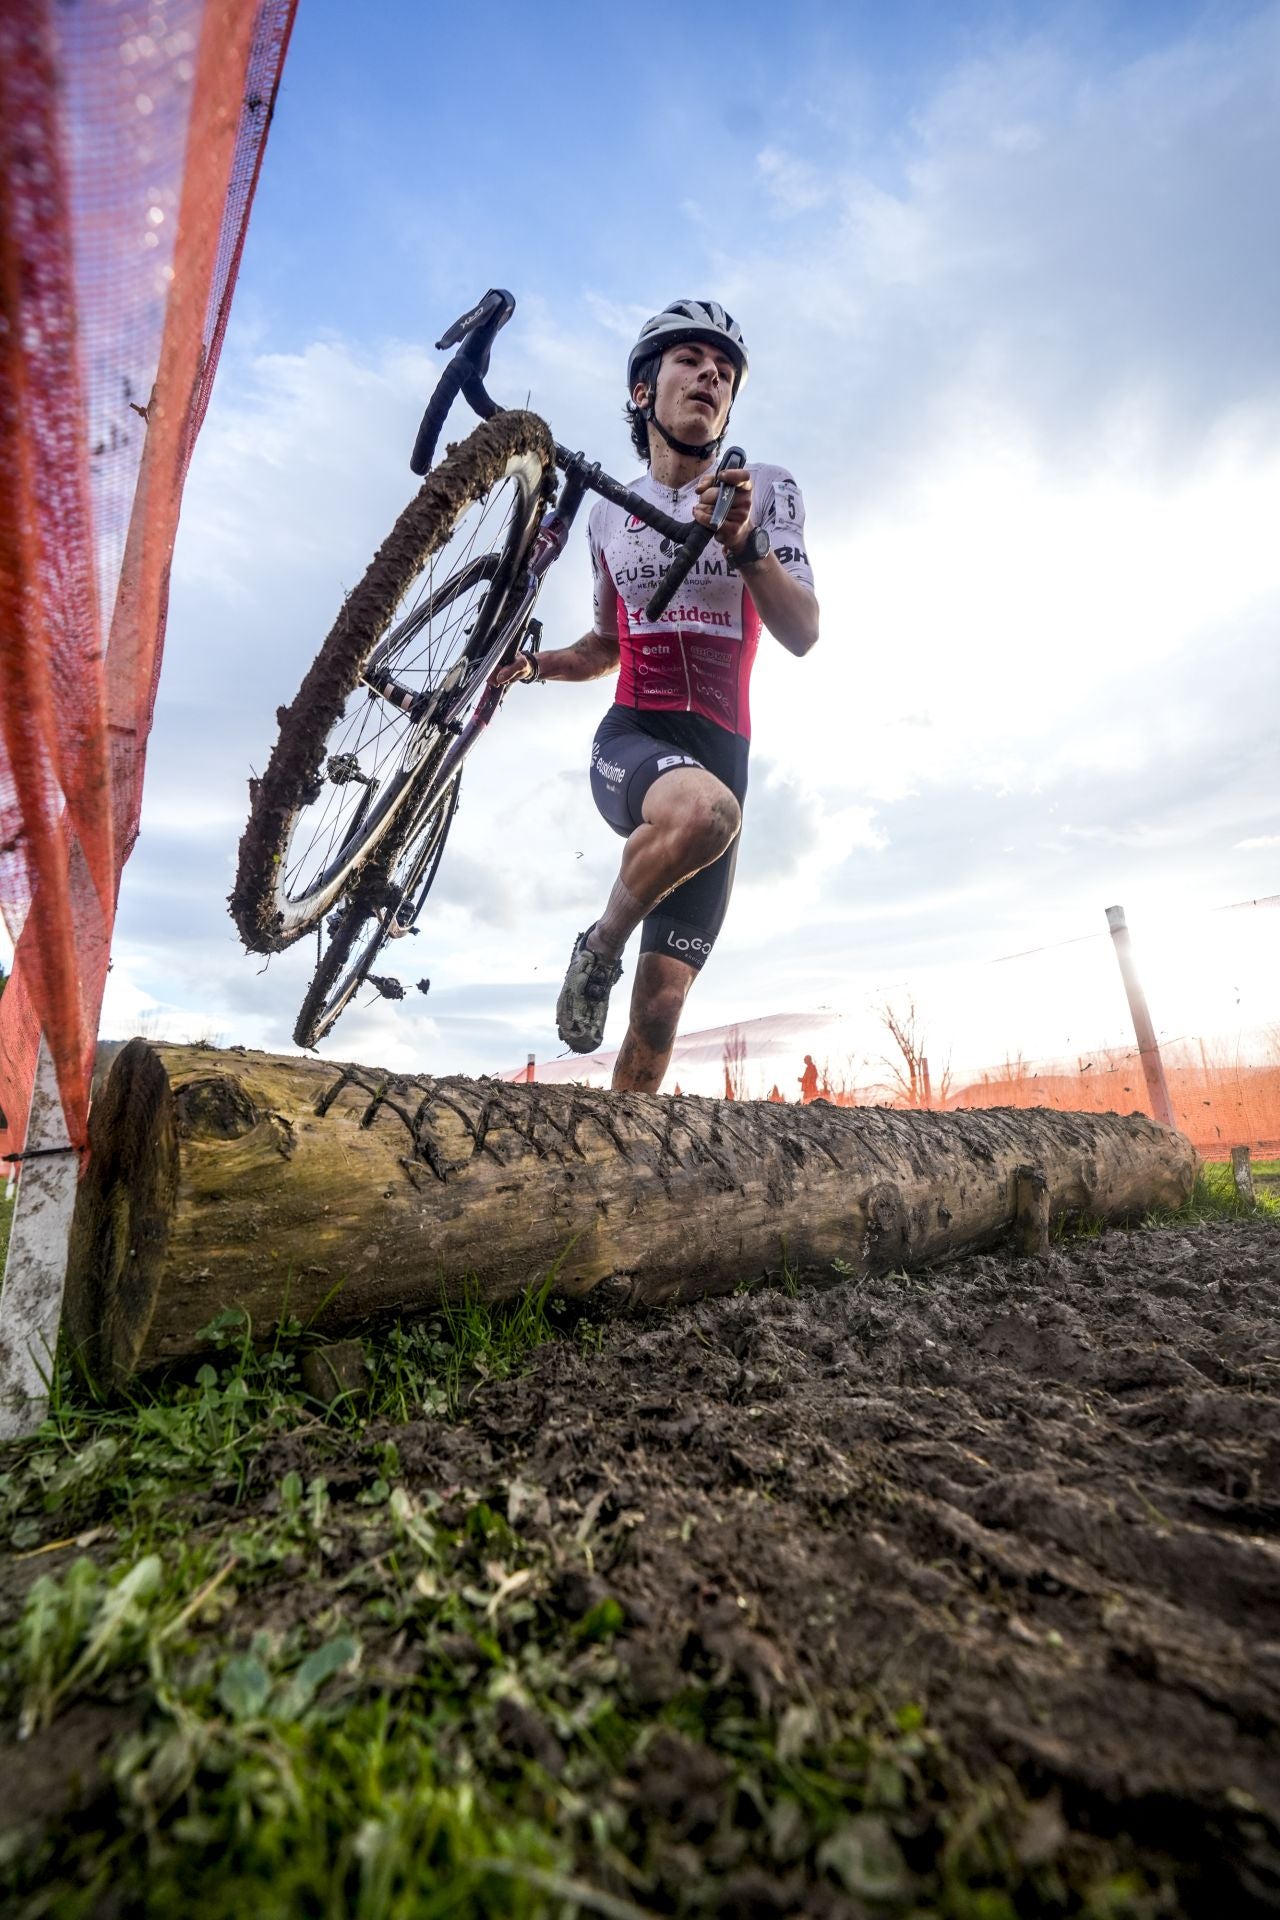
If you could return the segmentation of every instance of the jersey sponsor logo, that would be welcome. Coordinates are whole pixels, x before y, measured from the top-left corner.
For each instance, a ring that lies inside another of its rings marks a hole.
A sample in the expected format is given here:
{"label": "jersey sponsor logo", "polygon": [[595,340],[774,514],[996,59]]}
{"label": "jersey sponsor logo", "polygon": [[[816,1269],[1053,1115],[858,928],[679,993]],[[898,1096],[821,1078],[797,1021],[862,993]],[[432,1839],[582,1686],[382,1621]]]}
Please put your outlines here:
{"label": "jersey sponsor logo", "polygon": [[594,762],[596,772],[609,784],[616,785],[620,783],[625,776],[625,769],[622,765],[608,761],[601,757],[597,757]]}
{"label": "jersey sponsor logo", "polygon": [[728,705],[727,696],[722,688],[706,681],[701,680],[694,682],[694,690],[701,698],[713,700],[722,707],[727,709]]}
{"label": "jersey sponsor logo", "polygon": [[669,645],[658,643],[650,643],[641,647],[640,651],[645,658],[653,657],[660,658],[668,658],[672,650]]}
{"label": "jersey sponsor logo", "polygon": [[635,514],[631,514],[626,519],[625,526],[627,531],[638,531],[644,528],[648,524]]}
{"label": "jersey sponsor logo", "polygon": [[807,553],[801,547],[781,546],[774,550],[779,561],[782,565],[795,564],[809,565]]}
{"label": "jersey sponsor logo", "polygon": [[733,657],[729,650],[711,647],[704,645],[694,644],[689,647],[689,657],[696,663],[708,668],[722,668],[727,669],[731,666]]}
{"label": "jersey sponsor logo", "polygon": [[713,942],[697,936],[679,936],[671,929],[667,936],[666,945],[671,951],[683,954],[696,953],[704,957],[711,952]]}
{"label": "jersey sponsor logo", "polygon": [[691,756],[680,754],[674,754],[658,758],[656,763],[657,771],[662,772],[673,767],[686,765],[704,770],[701,762]]}
{"label": "jersey sponsor logo", "polygon": [[662,624],[691,625],[732,626],[734,617],[731,611],[683,604],[661,615]]}

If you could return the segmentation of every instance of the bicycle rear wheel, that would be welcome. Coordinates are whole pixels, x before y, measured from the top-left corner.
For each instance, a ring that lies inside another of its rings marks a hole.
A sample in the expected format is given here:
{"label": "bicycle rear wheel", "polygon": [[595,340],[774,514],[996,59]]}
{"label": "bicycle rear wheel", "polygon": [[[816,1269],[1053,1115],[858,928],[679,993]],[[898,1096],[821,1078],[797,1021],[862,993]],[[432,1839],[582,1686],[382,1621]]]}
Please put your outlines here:
{"label": "bicycle rear wheel", "polygon": [[376,959],[387,943],[412,932],[434,881],[458,801],[461,778],[459,770],[422,819],[413,821],[399,850],[388,858],[380,853],[369,862],[348,899],[332,915],[329,940],[302,1005],[293,1034],[295,1045],[313,1049],[331,1030],[370,975]]}
{"label": "bicycle rear wheel", "polygon": [[410,798],[441,735],[432,717],[444,699],[463,693],[479,671],[536,530],[543,502],[554,488],[554,446],[545,423],[531,413],[513,410],[483,423],[428,476],[346,603],[292,705],[279,713],[280,734],[263,778],[251,784],[251,813],[241,844],[230,910],[247,948],[261,953],[282,950],[316,924],[353,879]]}

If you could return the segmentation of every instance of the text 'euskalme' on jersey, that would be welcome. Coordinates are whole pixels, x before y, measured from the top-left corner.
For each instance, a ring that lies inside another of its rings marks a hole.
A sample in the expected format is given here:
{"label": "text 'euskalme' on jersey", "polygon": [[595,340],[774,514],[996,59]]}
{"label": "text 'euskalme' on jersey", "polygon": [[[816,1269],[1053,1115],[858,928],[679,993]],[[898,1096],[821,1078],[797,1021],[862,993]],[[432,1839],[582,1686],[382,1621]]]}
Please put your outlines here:
{"label": "text 'euskalme' on jersey", "polygon": [[[699,557],[673,603],[656,622],[645,621],[644,609],[674,553],[672,542],[613,503],[600,499],[592,507],[588,527],[594,586],[594,624],[601,634],[617,633],[621,658],[616,704],[644,710],[695,713],[745,738],[750,738],[749,682],[759,640],[760,620],[746,582],[721,543],[713,540]],[[754,523],[766,527],[775,557],[790,575],[812,589],[813,577],[804,545],[804,506],[799,487],[785,468],[752,464]],[[678,491],[657,484],[648,472],[632,484],[632,490],[674,518],[690,520],[698,497],[696,480]]]}

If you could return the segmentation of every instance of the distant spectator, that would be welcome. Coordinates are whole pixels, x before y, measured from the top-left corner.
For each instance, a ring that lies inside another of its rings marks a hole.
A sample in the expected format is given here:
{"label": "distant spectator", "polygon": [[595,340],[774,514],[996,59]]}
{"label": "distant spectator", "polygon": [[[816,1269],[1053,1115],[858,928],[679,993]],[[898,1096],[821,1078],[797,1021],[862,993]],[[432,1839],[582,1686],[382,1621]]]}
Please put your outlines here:
{"label": "distant spectator", "polygon": [[775,1082],[771,1088],[767,1098],[770,1103],[785,1103],[784,1098]]}
{"label": "distant spectator", "polygon": [[818,1098],[819,1076],[817,1067],[811,1055],[806,1054],[804,1071],[799,1079],[801,1101],[806,1104]]}

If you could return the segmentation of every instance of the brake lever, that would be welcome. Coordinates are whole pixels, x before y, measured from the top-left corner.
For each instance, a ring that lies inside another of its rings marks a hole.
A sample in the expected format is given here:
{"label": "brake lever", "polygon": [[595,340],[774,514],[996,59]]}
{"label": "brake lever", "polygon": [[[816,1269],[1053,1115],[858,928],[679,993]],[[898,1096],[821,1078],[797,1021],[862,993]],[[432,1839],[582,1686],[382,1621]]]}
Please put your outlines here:
{"label": "brake lever", "polygon": [[[713,534],[723,525],[732,506],[737,487],[722,482],[718,487],[712,511],[708,530]],[[745,451],[741,447],[733,446],[727,449],[716,470],[718,476],[727,470],[746,467]]]}

